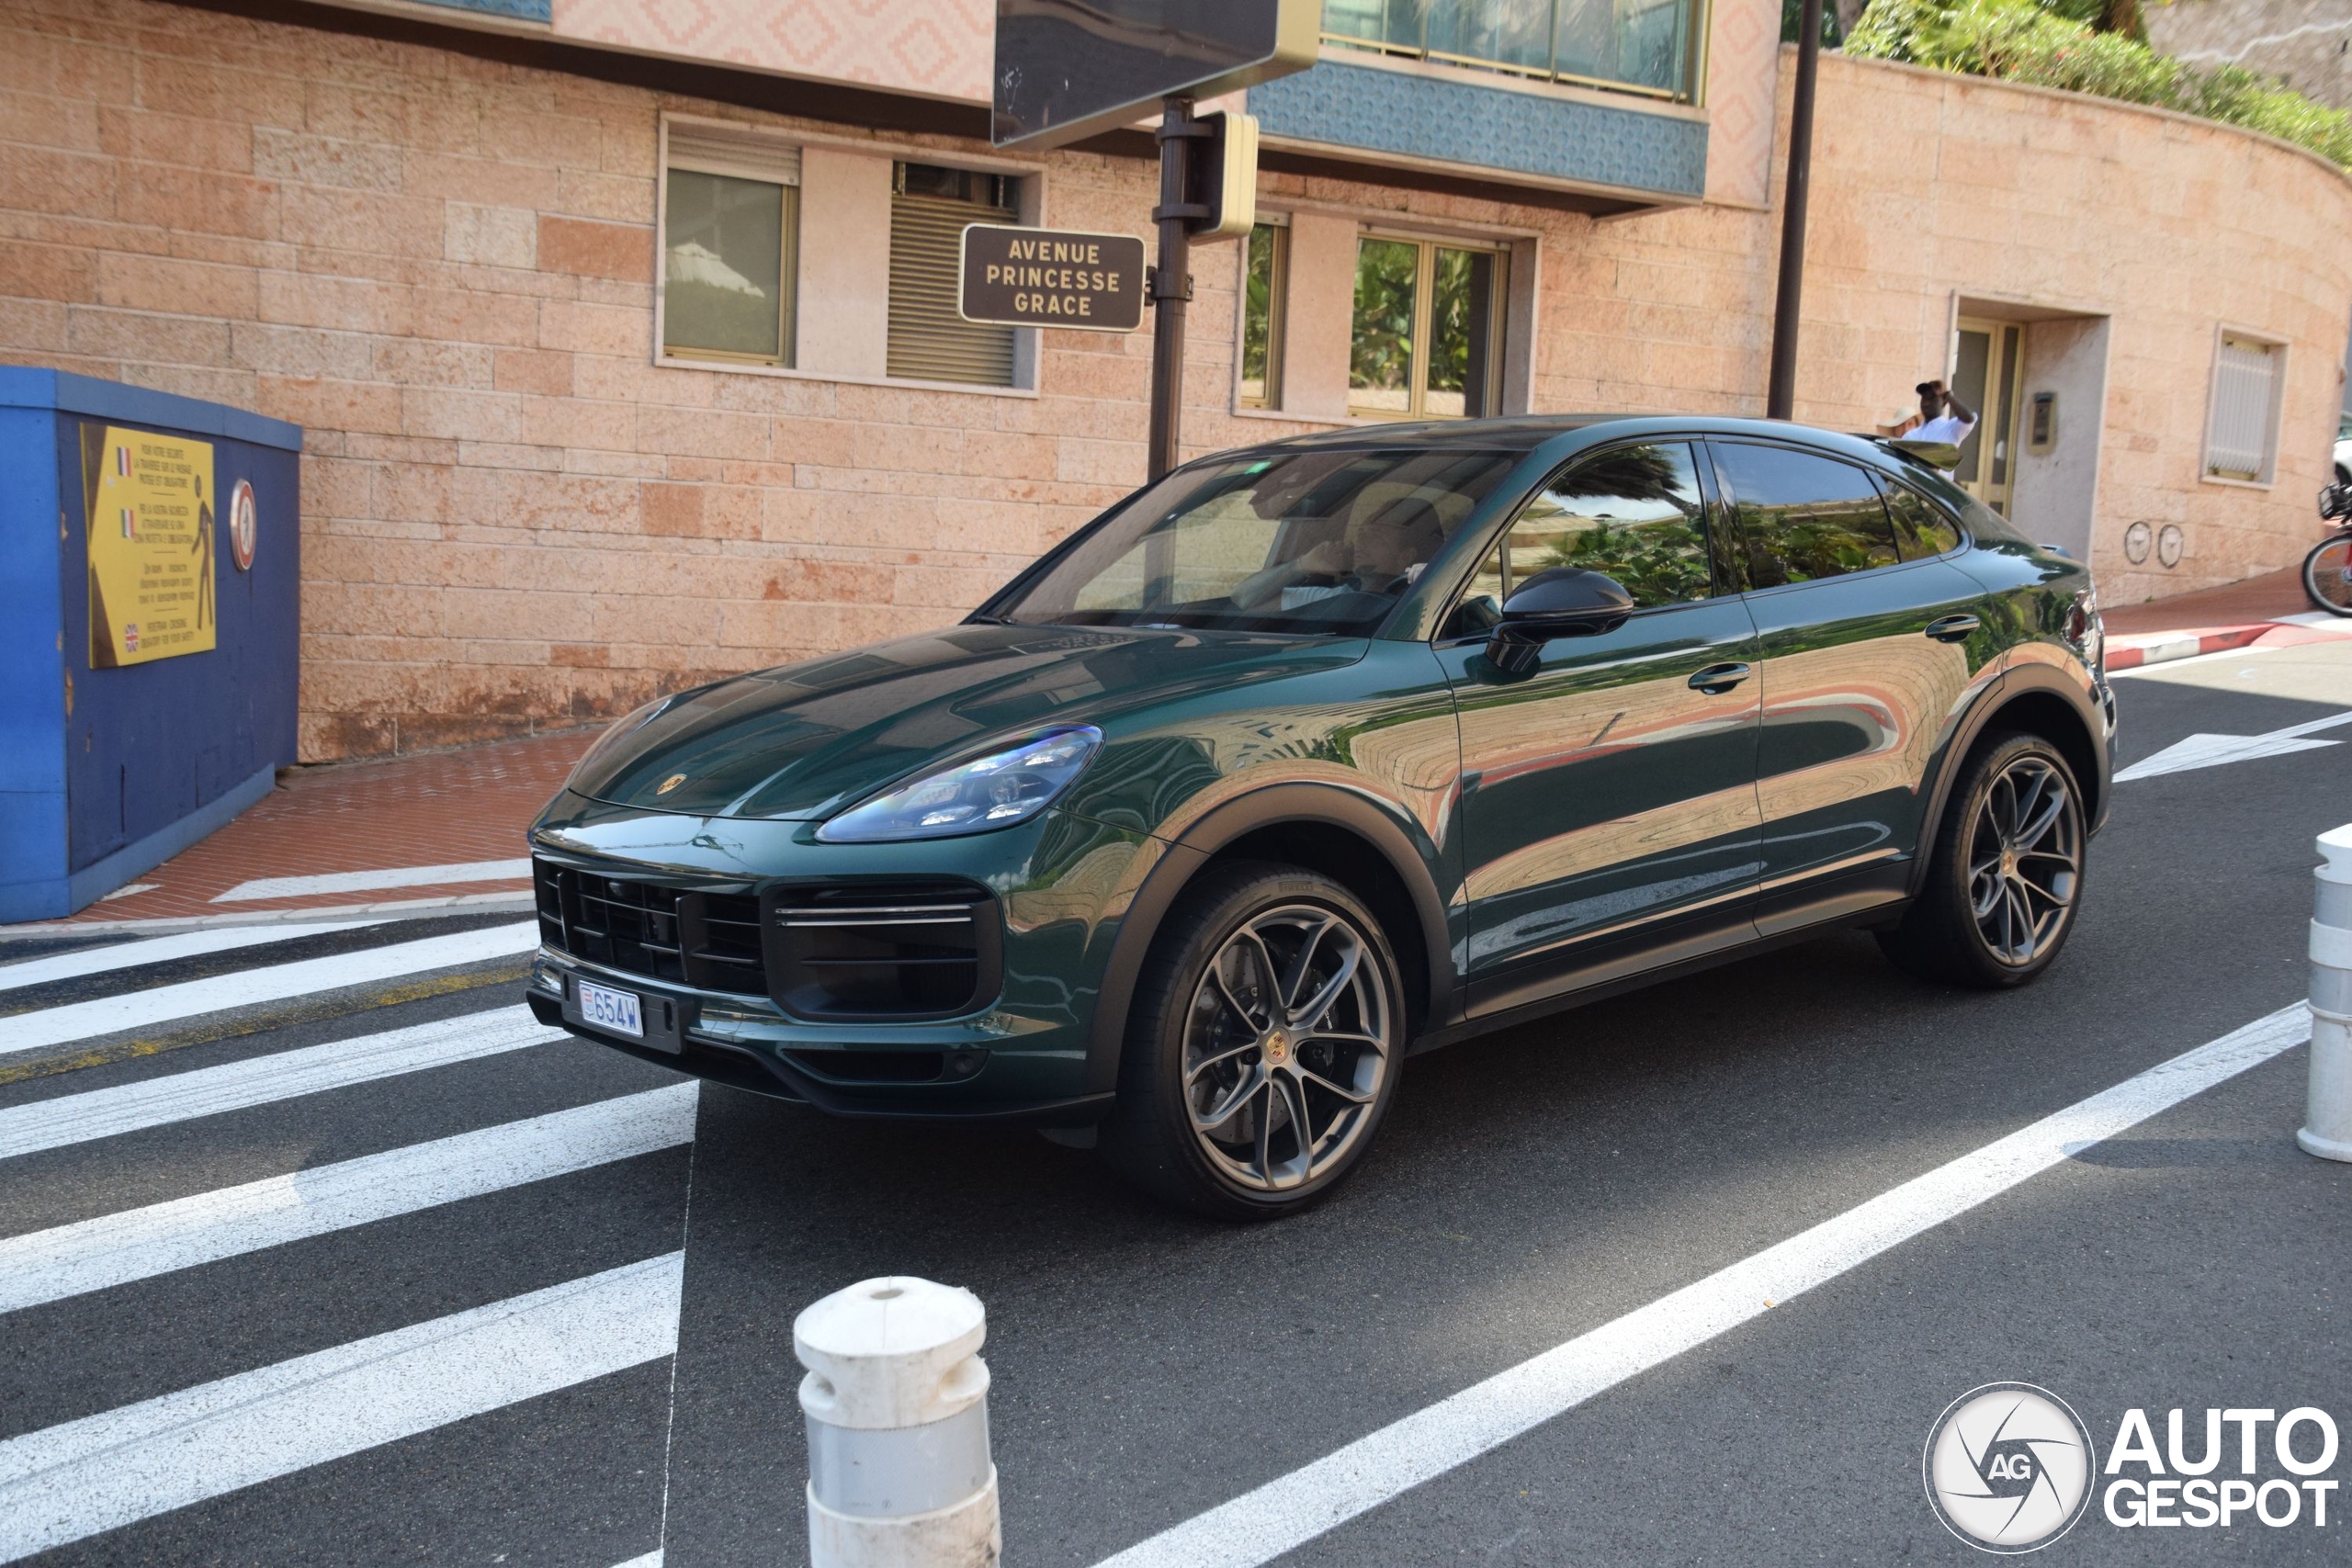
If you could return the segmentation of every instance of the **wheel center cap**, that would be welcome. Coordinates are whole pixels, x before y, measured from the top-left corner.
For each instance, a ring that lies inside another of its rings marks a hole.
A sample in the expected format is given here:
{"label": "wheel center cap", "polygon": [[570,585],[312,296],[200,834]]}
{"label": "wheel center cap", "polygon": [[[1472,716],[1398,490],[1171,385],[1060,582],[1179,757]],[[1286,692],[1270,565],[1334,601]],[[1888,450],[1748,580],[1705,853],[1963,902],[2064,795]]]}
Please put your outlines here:
{"label": "wheel center cap", "polygon": [[2019,856],[2014,848],[2004,851],[2001,864],[2004,875],[2010,878],[2017,878],[2019,868]]}
{"label": "wheel center cap", "polygon": [[1266,1060],[1271,1063],[1281,1064],[1288,1058],[1293,1043],[1284,1030],[1275,1029],[1269,1032],[1262,1043],[1261,1049]]}

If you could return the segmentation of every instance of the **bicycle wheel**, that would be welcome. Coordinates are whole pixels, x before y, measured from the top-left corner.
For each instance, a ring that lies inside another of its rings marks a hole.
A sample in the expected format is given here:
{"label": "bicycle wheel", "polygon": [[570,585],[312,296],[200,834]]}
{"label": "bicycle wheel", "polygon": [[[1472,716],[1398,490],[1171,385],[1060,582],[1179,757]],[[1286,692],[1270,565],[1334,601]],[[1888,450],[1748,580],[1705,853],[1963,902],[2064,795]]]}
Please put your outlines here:
{"label": "bicycle wheel", "polygon": [[2306,556],[2301,572],[2307,593],[2313,604],[2338,616],[2352,617],[2352,532],[2339,533],[2320,543]]}

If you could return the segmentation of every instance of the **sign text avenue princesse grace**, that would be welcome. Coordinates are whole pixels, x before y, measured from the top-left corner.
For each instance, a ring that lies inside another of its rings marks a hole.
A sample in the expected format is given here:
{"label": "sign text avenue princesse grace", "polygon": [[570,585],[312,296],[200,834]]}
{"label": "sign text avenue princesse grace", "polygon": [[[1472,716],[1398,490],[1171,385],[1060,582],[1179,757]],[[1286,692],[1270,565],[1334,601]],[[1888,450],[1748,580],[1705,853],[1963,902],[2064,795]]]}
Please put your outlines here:
{"label": "sign text avenue princesse grace", "polygon": [[1004,225],[973,224],[963,231],[959,283],[959,311],[968,321],[1003,324],[1130,333],[1141,325],[1145,271],[1143,241],[1134,236],[1070,232]]}

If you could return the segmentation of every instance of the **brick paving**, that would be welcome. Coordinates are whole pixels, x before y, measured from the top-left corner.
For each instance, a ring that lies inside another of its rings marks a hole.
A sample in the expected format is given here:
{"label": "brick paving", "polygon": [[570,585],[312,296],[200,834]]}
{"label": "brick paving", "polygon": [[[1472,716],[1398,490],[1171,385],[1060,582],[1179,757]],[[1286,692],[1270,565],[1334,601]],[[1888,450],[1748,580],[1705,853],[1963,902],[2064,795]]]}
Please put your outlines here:
{"label": "brick paving", "polygon": [[401,759],[288,771],[275,792],[219,831],[136,880],[144,890],[103,899],[73,918],[75,924],[212,917],[232,919],[357,905],[410,904],[458,897],[522,894],[527,879],[428,884],[220,903],[218,896],[249,880],[517,860],[525,854],[524,832],[599,730],[591,728]]}

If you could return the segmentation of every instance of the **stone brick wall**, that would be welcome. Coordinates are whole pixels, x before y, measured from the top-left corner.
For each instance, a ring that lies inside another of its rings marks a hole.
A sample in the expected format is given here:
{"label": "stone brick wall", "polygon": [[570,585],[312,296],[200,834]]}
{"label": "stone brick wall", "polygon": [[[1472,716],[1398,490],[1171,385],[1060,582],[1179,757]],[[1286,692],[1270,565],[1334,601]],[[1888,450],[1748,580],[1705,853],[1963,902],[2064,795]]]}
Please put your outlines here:
{"label": "stone brick wall", "polygon": [[[664,107],[842,136],[857,132],[404,45],[131,0],[0,0],[0,355],[234,402],[305,426],[302,749],[312,759],[403,751],[594,720],[667,688],[951,621],[1037,552],[1138,482],[1143,470],[1148,335],[1044,334],[1035,396],[654,367],[650,358],[656,126]],[[1799,415],[1847,429],[1892,417],[1921,374],[1942,364],[1952,290],[2114,314],[2098,558],[2118,600],[2228,581],[2300,554],[2334,419],[2336,364],[2352,300],[2352,185],[2303,154],[2200,123],[1877,64],[1826,60]],[[1532,234],[1541,252],[1533,407],[1760,412],[1777,225],[1771,213],[1720,206],[1609,221],[1539,209],[1288,175],[1266,179],[1263,202]],[[2282,335],[2294,345],[2278,486],[2266,492],[2196,482],[2215,320]],[[1186,386],[1188,449],[1204,452],[1312,425],[1230,412],[1237,255],[1229,244],[1200,251]],[[1048,224],[1136,231],[1154,196],[1144,164],[1064,152],[1040,160]],[[2110,547],[2134,518],[2181,522],[2190,543],[2180,569],[2143,581]],[[946,162],[984,148],[914,140]]]}

